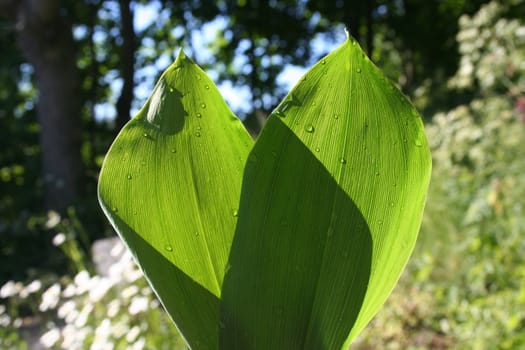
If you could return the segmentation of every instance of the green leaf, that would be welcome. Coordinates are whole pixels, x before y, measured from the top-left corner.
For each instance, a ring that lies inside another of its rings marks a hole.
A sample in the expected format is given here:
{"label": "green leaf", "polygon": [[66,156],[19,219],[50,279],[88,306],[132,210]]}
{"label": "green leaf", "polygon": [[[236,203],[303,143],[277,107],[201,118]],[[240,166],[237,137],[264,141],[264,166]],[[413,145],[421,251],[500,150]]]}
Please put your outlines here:
{"label": "green leaf", "polygon": [[99,182],[99,199],[104,211],[116,230],[129,247],[164,306],[193,349],[216,349],[218,342],[219,301],[223,277],[236,222],[243,167],[253,141],[240,122],[228,108],[216,87],[206,74],[181,51],[175,63],[164,72],[149,99],[138,115],[125,126],[113,144],[104,162]]}
{"label": "green leaf", "polygon": [[378,311],[395,285],[413,249],[419,228],[430,177],[431,159],[421,119],[413,107],[366,56],[354,40],[350,39],[315,65],[277,108],[267,123],[249,156],[244,175],[238,221],[222,292],[220,344],[222,349],[345,349]]}

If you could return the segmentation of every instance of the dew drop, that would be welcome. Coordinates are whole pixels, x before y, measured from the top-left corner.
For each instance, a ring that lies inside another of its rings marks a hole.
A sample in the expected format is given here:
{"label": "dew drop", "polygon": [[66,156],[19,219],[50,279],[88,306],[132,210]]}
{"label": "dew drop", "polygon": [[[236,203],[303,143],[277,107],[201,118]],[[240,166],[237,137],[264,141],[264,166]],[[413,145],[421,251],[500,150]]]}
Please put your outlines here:
{"label": "dew drop", "polygon": [[404,138],[403,141],[405,143],[407,143],[407,138]]}
{"label": "dew drop", "polygon": [[118,213],[118,208],[116,207],[112,207],[112,211],[116,213],[117,211]]}
{"label": "dew drop", "polygon": [[416,140],[415,143],[416,146],[418,147],[422,147],[422,142],[420,140]]}
{"label": "dew drop", "polygon": [[137,215],[137,211],[133,211],[133,215]]}
{"label": "dew drop", "polygon": [[127,174],[127,179],[130,180],[132,179],[132,175],[131,174]]}
{"label": "dew drop", "polygon": [[378,172],[376,172],[375,175],[378,176],[381,174]]}
{"label": "dew drop", "polygon": [[315,149],[316,152],[320,152],[320,148],[318,147],[316,148]]}
{"label": "dew drop", "polygon": [[201,136],[200,132],[195,132],[195,136],[198,137],[200,137]]}
{"label": "dew drop", "polygon": [[305,131],[309,133],[313,133],[315,129],[313,125],[309,124],[305,127]]}
{"label": "dew drop", "polygon": [[338,114],[334,114],[333,117],[335,119],[339,119],[339,115]]}
{"label": "dew drop", "polygon": [[143,137],[148,138],[149,136],[149,134],[147,133],[143,133]]}
{"label": "dew drop", "polygon": [[340,158],[340,163],[342,164],[346,164],[347,162],[347,160],[343,157]]}
{"label": "dew drop", "polygon": [[203,78],[199,75],[197,75],[197,80],[201,80]]}
{"label": "dew drop", "polygon": [[359,68],[357,68],[357,73],[361,73],[361,69]]}
{"label": "dew drop", "polygon": [[234,217],[238,217],[238,210],[234,209],[232,210],[232,214]]}
{"label": "dew drop", "polygon": [[168,244],[168,245],[165,246],[165,248],[168,252],[172,252],[173,250],[172,246]]}
{"label": "dew drop", "polygon": [[199,232],[195,232],[195,237],[198,237],[199,236]]}
{"label": "dew drop", "polygon": [[205,109],[206,108],[206,104],[204,103],[202,103],[200,104],[201,108]]}
{"label": "dew drop", "polygon": [[380,226],[383,225],[383,221],[382,220],[378,220],[378,223]]}
{"label": "dew drop", "polygon": [[197,128],[196,129],[200,131],[202,129],[201,126],[197,126]]}
{"label": "dew drop", "polygon": [[392,201],[389,203],[390,207],[394,207],[394,202]]}
{"label": "dew drop", "polygon": [[196,116],[197,118],[201,118],[202,116],[202,114],[201,113],[197,113]]}
{"label": "dew drop", "polygon": [[174,147],[172,150],[171,148],[171,153],[176,153],[176,149]]}
{"label": "dew drop", "polygon": [[210,86],[209,88],[209,85],[205,85],[205,89],[209,90]]}
{"label": "dew drop", "polygon": [[169,87],[169,92],[173,92],[175,90],[171,87]]}
{"label": "dew drop", "polygon": [[323,66],[324,65],[326,64],[326,60],[323,59],[322,62]]}

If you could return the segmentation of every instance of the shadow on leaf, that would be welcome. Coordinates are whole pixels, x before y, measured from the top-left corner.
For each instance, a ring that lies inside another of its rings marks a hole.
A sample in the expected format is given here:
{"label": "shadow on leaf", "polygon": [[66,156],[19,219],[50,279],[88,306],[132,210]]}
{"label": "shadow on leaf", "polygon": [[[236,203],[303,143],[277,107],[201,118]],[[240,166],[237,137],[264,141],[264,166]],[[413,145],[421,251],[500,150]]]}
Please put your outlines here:
{"label": "shadow on leaf", "polygon": [[244,174],[237,228],[230,253],[229,264],[222,288],[220,342],[220,349],[340,349],[358,317],[367,288],[371,270],[372,250],[372,237],[365,218],[352,200],[338,185],[326,168],[290,129],[278,117],[271,117],[251,153]]}

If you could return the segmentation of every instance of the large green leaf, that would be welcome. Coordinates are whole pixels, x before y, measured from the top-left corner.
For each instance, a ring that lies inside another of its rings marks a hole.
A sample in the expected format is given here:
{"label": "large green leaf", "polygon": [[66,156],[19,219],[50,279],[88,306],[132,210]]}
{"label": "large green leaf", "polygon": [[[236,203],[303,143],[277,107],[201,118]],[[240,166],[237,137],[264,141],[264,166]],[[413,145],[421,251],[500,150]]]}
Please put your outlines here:
{"label": "large green leaf", "polygon": [[244,175],[238,221],[222,292],[220,344],[223,349],[345,349],[381,307],[397,281],[414,247],[421,220],[430,175],[431,159],[421,119],[407,99],[392,85],[366,56],[354,40],[350,39],[314,66],[278,107],[267,123],[249,156]]}
{"label": "large green leaf", "polygon": [[138,115],[125,126],[113,144],[104,162],[99,182],[99,199],[104,211],[121,237],[127,244],[165,307],[193,349],[216,349],[218,342],[219,300],[224,273],[235,228],[243,167],[253,142],[241,123],[229,109],[213,83],[202,70],[181,52],[175,63],[162,75],[151,96]]}

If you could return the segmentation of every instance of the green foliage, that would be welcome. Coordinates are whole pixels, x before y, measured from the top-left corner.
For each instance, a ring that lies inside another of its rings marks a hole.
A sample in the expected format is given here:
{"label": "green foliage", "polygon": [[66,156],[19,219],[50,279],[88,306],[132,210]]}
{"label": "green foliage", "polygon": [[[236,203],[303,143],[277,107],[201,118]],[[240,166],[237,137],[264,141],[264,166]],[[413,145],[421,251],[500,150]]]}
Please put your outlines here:
{"label": "green foliage", "polygon": [[[493,1],[473,16],[463,16],[460,21],[461,29],[457,37],[462,54],[459,70],[449,83],[450,91],[467,90],[472,99],[448,111],[436,114],[426,129],[434,161],[433,175],[419,243],[404,280],[386,308],[363,336],[362,343],[375,345],[380,348],[408,348],[406,333],[415,334],[410,343],[424,348],[441,346],[454,349],[519,349],[525,346],[523,330],[525,323],[525,287],[524,230],[525,162],[523,143],[525,136],[522,101],[525,90],[525,22],[501,17],[507,8]],[[409,292],[412,306],[403,311],[398,308]],[[386,339],[377,339],[376,332],[384,330],[388,324],[390,330]],[[416,311],[415,321],[411,324],[405,321],[412,310]],[[413,290],[408,284],[415,281],[417,289]]]}
{"label": "green foliage", "polygon": [[139,269],[134,263],[131,255],[119,241],[115,243],[106,258],[112,263],[102,272],[94,272],[83,269],[83,262],[78,248],[79,242],[71,236],[60,233],[53,238],[53,244],[62,249],[69,258],[68,263],[72,266],[80,268],[77,273],[63,276],[45,275],[33,280],[28,285],[21,282],[9,281],[0,287],[0,297],[5,305],[0,303],[0,344],[3,349],[28,349],[27,340],[39,334],[40,347],[47,349],[126,349],[163,349],[168,350],[185,349],[184,342],[155,297]]}
{"label": "green foliage", "polygon": [[297,348],[333,349],[346,348],[376,313],[390,293],[410,255],[418,232],[430,174],[430,157],[420,117],[403,95],[390,83],[367,57],[353,39],[348,39],[343,45],[317,63],[279,106],[269,120],[241,172],[252,144],[248,134],[227,107],[210,79],[182,52],[160,79],[149,100],[136,117],[126,125],[113,144],[104,163],[99,184],[99,198],[105,213],[135,256],[162,302],[192,348],[200,349]]}

